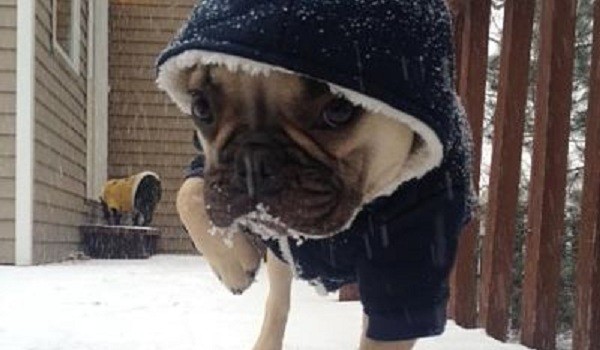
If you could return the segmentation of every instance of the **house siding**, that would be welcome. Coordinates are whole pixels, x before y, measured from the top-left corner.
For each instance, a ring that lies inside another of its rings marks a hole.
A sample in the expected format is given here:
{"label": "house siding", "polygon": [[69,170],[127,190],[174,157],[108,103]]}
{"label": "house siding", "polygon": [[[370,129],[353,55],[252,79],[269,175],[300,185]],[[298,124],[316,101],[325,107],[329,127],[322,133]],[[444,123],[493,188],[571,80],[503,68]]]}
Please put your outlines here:
{"label": "house siding", "polygon": [[182,182],[184,169],[195,153],[191,140],[193,125],[171,102],[165,94],[156,88],[154,64],[157,55],[166,45],[188,15],[195,2],[191,0],[133,0],[125,1],[111,0],[110,5],[110,44],[109,69],[111,90],[109,100],[109,177],[122,177],[146,170],[154,171],[161,176],[163,188],[163,198],[157,210],[153,224],[161,228],[162,234],[159,244],[159,252],[180,253],[193,251],[193,247],[177,215],[175,205],[176,193]]}
{"label": "house siding", "polygon": [[0,0],[0,264],[13,264],[15,259],[15,119],[16,85],[16,0]]}
{"label": "house siding", "polygon": [[86,195],[86,136],[86,123],[87,28],[88,10],[87,0],[81,0],[81,27],[79,67],[77,72],[54,47],[52,33],[52,0],[38,0],[36,4],[35,53],[35,133],[34,208],[34,263],[42,263],[64,259],[79,248],[79,240],[78,226],[84,222],[87,216]]}

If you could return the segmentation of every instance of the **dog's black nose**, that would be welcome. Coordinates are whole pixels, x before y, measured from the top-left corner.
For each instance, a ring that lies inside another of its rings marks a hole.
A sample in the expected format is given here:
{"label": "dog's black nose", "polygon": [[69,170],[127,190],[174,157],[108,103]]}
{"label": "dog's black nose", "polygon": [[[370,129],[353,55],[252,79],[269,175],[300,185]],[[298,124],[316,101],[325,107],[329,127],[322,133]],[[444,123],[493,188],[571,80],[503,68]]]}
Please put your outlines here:
{"label": "dog's black nose", "polygon": [[246,137],[235,157],[235,167],[236,181],[247,193],[251,198],[255,198],[259,196],[274,195],[278,193],[282,187],[279,175],[285,161],[285,154],[281,145],[268,135],[263,133],[255,133]]}

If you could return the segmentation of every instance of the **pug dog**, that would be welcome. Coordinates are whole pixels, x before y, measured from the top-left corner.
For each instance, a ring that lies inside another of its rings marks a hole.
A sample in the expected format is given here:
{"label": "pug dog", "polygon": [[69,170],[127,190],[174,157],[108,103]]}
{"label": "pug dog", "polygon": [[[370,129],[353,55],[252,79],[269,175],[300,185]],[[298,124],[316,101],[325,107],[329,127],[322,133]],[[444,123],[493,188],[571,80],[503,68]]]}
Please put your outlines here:
{"label": "pug dog", "polygon": [[[192,115],[205,156],[204,178],[192,177],[185,182],[179,191],[177,206],[181,219],[199,251],[203,254],[218,277],[233,293],[240,294],[251,285],[261,260],[261,251],[244,232],[275,239],[300,231],[302,236],[315,239],[327,237],[339,231],[352,219],[358,209],[399,178],[415,141],[414,132],[407,126],[380,115],[369,112],[330,92],[326,85],[313,80],[277,72],[264,76],[233,72],[221,66],[199,66],[189,72],[188,89],[194,97]],[[262,330],[254,350],[281,349],[289,305],[292,270],[269,250],[266,260],[270,287]],[[410,349],[412,342],[377,347],[375,342],[363,337],[360,349]],[[257,204],[270,209],[268,214],[256,213]],[[226,229],[216,234],[210,224]],[[232,236],[229,245],[223,238],[223,234]]]}
{"label": "pug dog", "polygon": [[187,22],[157,60],[158,85],[194,123],[195,143],[202,152],[193,162],[177,197],[177,210],[191,238],[224,285],[235,294],[241,294],[252,284],[265,252],[269,287],[262,329],[253,349],[257,350],[282,349],[293,276],[308,281],[323,292],[335,291],[347,283],[358,283],[364,313],[360,349],[411,349],[418,338],[442,334],[446,323],[446,306],[449,295],[448,277],[454,261],[460,231],[472,216],[474,199],[471,182],[471,137],[466,117],[455,93],[451,15],[444,0],[245,1],[241,0],[204,0],[196,6]]}

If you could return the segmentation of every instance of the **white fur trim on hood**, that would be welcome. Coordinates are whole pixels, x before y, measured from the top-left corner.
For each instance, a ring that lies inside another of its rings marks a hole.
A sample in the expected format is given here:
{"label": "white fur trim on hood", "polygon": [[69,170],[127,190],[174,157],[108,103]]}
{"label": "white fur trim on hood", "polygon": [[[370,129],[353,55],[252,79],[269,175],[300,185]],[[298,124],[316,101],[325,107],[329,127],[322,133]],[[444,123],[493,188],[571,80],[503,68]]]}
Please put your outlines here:
{"label": "white fur trim on hood", "polygon": [[[411,128],[423,141],[419,147],[410,155],[404,168],[403,174],[387,188],[370,200],[382,196],[392,194],[400,184],[415,178],[420,178],[434,168],[441,164],[443,156],[443,146],[433,130],[419,119],[393,107],[381,101],[358,92],[325,81],[332,93],[343,96],[353,103],[362,107],[369,111],[387,116],[404,124]],[[255,75],[262,74],[267,75],[272,71],[278,71],[290,74],[299,74],[282,67],[267,64],[241,57],[232,55],[201,50],[189,50],[169,59],[160,66],[157,81],[158,87],[167,92],[170,97],[185,114],[190,114],[192,98],[188,91],[187,86],[190,71],[199,64],[204,65],[222,65],[233,71],[240,71]]]}

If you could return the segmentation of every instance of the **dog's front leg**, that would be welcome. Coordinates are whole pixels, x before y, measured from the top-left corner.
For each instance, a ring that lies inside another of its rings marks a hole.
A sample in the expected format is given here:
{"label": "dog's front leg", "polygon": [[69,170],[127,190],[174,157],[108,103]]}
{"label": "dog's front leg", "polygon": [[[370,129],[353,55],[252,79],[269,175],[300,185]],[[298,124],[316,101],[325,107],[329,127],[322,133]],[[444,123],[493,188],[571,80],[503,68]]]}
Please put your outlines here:
{"label": "dog's front leg", "polygon": [[269,291],[266,303],[263,323],[260,335],[253,349],[256,350],[281,350],[283,345],[283,341],[290,305],[292,274],[290,267],[281,261],[269,250],[267,254],[267,265],[269,285]]}
{"label": "dog's front leg", "polygon": [[201,252],[215,273],[227,288],[235,294],[240,294],[249,287],[254,280],[255,274],[260,265],[261,259],[261,251],[250,241],[248,237],[238,232],[231,234],[229,245],[225,243],[223,235],[209,233],[211,224],[206,211],[203,194],[204,181],[199,178],[192,178],[185,181],[179,191],[177,199],[177,208],[181,219],[197,249]]}
{"label": "dog's front leg", "polygon": [[363,330],[360,343],[360,350],[412,350],[417,340],[401,341],[393,341],[389,342],[377,341],[370,339],[366,336],[366,332],[368,325],[368,316],[363,314]]}

